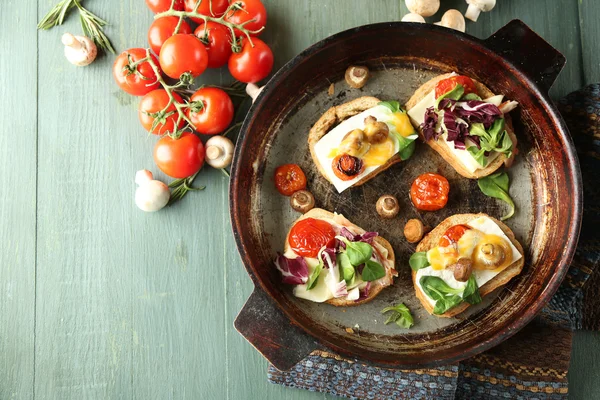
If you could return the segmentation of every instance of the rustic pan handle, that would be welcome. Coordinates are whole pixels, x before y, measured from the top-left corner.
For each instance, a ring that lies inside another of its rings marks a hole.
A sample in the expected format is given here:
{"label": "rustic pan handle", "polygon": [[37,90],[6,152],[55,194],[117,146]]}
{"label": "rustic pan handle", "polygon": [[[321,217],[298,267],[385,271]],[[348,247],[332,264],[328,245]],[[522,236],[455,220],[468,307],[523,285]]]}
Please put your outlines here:
{"label": "rustic pan handle", "polygon": [[276,307],[263,290],[255,288],[253,292],[236,318],[234,325],[237,331],[269,361],[276,368],[280,370],[289,370],[318,347],[314,339],[290,322],[288,318]]}
{"label": "rustic pan handle", "polygon": [[520,69],[543,90],[547,92],[553,84],[566,63],[566,58],[558,51],[532,30],[520,20],[513,20],[499,30],[487,39],[484,42],[488,48],[503,56]]}

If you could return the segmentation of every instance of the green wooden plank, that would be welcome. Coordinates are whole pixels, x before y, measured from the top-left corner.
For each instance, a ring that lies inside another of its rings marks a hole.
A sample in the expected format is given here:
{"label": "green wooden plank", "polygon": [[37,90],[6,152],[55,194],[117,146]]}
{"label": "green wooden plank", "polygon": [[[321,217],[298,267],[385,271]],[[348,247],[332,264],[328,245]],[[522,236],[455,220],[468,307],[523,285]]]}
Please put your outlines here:
{"label": "green wooden plank", "polygon": [[600,58],[598,55],[598,39],[600,36],[600,25],[598,22],[600,15],[600,2],[593,0],[578,0],[581,36],[582,58],[581,62],[583,67],[585,85],[600,82]]}
{"label": "green wooden plank", "polygon": [[574,334],[573,346],[570,370],[568,374],[569,386],[569,398],[573,400],[578,400],[595,399],[600,398],[600,360],[597,355],[600,354],[600,336],[599,332],[579,331]]}
{"label": "green wooden plank", "polygon": [[[8,121],[0,137],[0,193],[0,270],[0,399],[33,399],[34,357],[35,256],[36,202],[36,126],[37,58],[36,54],[37,40],[37,10],[20,6],[20,2],[8,2],[0,15],[0,84],[3,93],[2,110]],[[13,29],[17,22],[20,29]]]}

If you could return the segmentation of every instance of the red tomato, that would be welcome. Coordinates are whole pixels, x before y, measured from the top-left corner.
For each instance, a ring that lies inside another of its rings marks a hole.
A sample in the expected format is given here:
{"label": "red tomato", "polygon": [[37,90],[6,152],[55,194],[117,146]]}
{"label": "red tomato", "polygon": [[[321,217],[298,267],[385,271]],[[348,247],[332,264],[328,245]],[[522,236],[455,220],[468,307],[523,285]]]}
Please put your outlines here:
{"label": "red tomato", "polygon": [[332,169],[335,175],[340,179],[345,181],[354,179],[358,175],[364,170],[364,165],[362,161],[358,158],[347,154],[342,154],[344,155],[339,155],[333,159],[332,164]]}
{"label": "red tomato", "polygon": [[[229,0],[202,0],[198,9],[197,12],[202,15],[213,17],[219,17],[223,15],[227,9],[229,5]],[[199,0],[183,0],[185,4],[185,10],[189,12],[193,12]],[[201,18],[190,18],[195,22],[200,24],[204,22]]]}
{"label": "red tomato", "polygon": [[290,196],[295,192],[306,188],[306,184],[307,182],[305,174],[299,166],[295,164],[284,164],[277,168],[274,175],[275,185],[278,191],[285,196]]}
{"label": "red tomato", "polygon": [[191,34],[176,34],[165,41],[161,49],[159,58],[161,67],[166,75],[174,79],[179,79],[183,73],[188,72],[194,77],[201,75],[207,67],[208,57],[204,44],[195,36]]}
{"label": "red tomato", "polygon": [[[172,0],[146,0],[146,3],[150,10],[155,14],[167,11],[169,10],[171,6]],[[183,0],[175,0],[174,10],[182,11],[184,8]]]}
{"label": "red tomato", "polygon": [[[173,133],[179,116],[173,103],[166,109],[165,114],[172,113],[171,115],[167,116],[158,117],[159,122],[152,131],[152,127],[156,117],[148,115],[162,111],[166,107],[170,100],[167,92],[162,89],[157,89],[145,95],[140,102],[138,109],[138,115],[141,123],[147,131],[154,134],[161,135],[168,133]],[[174,92],[173,97],[179,102],[183,102],[182,98]],[[179,128],[183,127],[185,121],[182,119],[177,126]]]}
{"label": "red tomato", "polygon": [[448,201],[449,184],[446,178],[440,175],[432,173],[425,173],[416,178],[411,187],[410,193],[411,199],[417,209],[427,211],[434,211],[444,208]]}
{"label": "red tomato", "polygon": [[477,93],[477,90],[474,81],[470,78],[466,76],[459,76],[453,76],[449,78],[442,80],[438,82],[435,88],[435,97],[437,98],[442,95],[454,89],[457,84],[461,84],[464,89],[464,94],[473,93]]}
{"label": "red tomato", "polygon": [[[148,34],[148,42],[153,52],[158,55],[164,42],[173,35],[176,28],[179,22],[180,18],[172,16],[167,16],[154,20],[149,29]],[[182,20],[178,33],[183,34],[188,34],[192,33],[190,26],[184,21]]]}
{"label": "red tomato", "polygon": [[466,225],[455,225],[447,230],[444,234],[440,239],[438,245],[442,247],[447,247],[454,243],[457,243],[458,241],[464,234],[467,230],[472,229]]}
{"label": "red tomato", "polygon": [[[147,61],[140,64],[135,67],[135,71],[127,66],[131,63],[146,58],[146,50],[142,48],[133,48],[123,51],[116,59],[113,66],[113,75],[116,82],[122,90],[132,95],[138,96],[142,96],[151,91],[157,89],[160,85],[154,72],[151,66]],[[160,72],[158,61],[154,55],[150,56]]]}
{"label": "red tomato", "polygon": [[226,64],[232,53],[231,42],[232,38],[229,29],[222,25],[214,22],[208,21],[206,25],[202,24],[198,26],[194,33],[201,41],[205,46],[208,53],[208,68],[219,68]]}
{"label": "red tomato", "polygon": [[311,218],[306,218],[297,222],[291,229],[288,240],[291,248],[296,254],[305,257],[316,258],[320,249],[335,237],[335,231],[331,224],[322,220]]}
{"label": "red tomato", "polygon": [[187,111],[188,118],[192,121],[194,129],[200,133],[210,135],[223,132],[229,125],[233,119],[234,113],[234,108],[232,100],[226,92],[218,88],[207,87],[197,90],[190,98],[190,106]]}
{"label": "red tomato", "polygon": [[156,165],[167,175],[174,178],[185,178],[193,175],[201,169],[203,165],[205,157],[205,149],[201,140],[195,135],[189,132],[184,132],[178,139],[174,139],[168,135],[164,136],[156,143],[153,154]]}
{"label": "red tomato", "polygon": [[260,81],[268,76],[272,69],[274,61],[273,54],[269,46],[259,39],[253,37],[252,41],[255,47],[253,47],[248,39],[242,39],[243,45],[241,52],[237,53],[233,53],[229,59],[228,67],[231,74],[234,78],[242,82],[249,83],[255,83]]}
{"label": "red tomato", "polygon": [[[235,0],[235,3],[239,4],[243,9],[231,10],[225,16],[226,21],[239,25],[247,21],[255,20],[243,26],[244,28],[250,31],[257,31],[265,27],[267,20],[267,13],[264,6],[260,0]],[[245,35],[237,29],[235,31],[236,36],[240,36]],[[257,36],[259,32],[250,34],[253,36]]]}

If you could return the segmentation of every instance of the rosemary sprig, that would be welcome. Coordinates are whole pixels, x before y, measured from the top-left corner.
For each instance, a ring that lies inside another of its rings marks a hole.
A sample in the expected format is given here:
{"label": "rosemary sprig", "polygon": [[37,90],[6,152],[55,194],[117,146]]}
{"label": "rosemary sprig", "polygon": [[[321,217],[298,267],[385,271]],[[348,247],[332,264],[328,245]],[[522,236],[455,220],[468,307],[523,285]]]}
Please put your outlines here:
{"label": "rosemary sprig", "polygon": [[48,30],[55,26],[62,25],[67,14],[72,8],[77,8],[79,12],[81,25],[84,35],[89,37],[101,48],[114,54],[115,51],[110,41],[103,31],[103,27],[109,24],[105,20],[92,13],[81,5],[79,0],[61,0],[46,14],[38,24],[38,29]]}
{"label": "rosemary sprig", "polygon": [[180,200],[186,195],[188,191],[199,191],[204,190],[207,186],[197,187],[193,187],[191,186],[198,173],[197,173],[189,177],[175,180],[168,185],[172,190],[170,199],[168,205],[171,205]]}

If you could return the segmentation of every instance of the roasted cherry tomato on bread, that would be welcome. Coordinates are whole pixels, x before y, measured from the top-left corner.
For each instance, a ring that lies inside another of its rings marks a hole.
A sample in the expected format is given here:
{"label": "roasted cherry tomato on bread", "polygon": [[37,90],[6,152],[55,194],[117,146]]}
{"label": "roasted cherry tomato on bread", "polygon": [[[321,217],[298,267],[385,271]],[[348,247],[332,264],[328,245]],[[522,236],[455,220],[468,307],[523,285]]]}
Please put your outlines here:
{"label": "roasted cherry tomato on bread", "polygon": [[311,218],[306,218],[299,221],[291,228],[288,240],[291,249],[297,254],[304,257],[316,258],[320,249],[335,238],[335,231],[332,225],[323,220]]}
{"label": "roasted cherry tomato on bread", "polygon": [[199,133],[211,135],[223,132],[229,125],[233,119],[234,115],[234,106],[232,101],[228,94],[221,89],[212,87],[206,87],[198,90],[190,97],[189,106],[187,110],[187,115],[193,124],[194,129]]}
{"label": "roasted cherry tomato on bread", "polygon": [[161,49],[159,58],[161,67],[165,74],[174,79],[179,79],[183,73],[190,73],[193,77],[197,77],[206,70],[208,61],[208,55],[204,45],[194,34],[176,34],[167,39],[164,43]]}
{"label": "roasted cherry tomato on bread", "polygon": [[[165,111],[165,107],[169,104],[170,100],[168,93],[163,89],[157,89],[145,95],[142,99],[138,107],[138,115],[141,123],[146,130],[152,134],[161,135],[168,133],[172,133],[177,129],[174,127],[182,128],[185,122],[182,118],[177,125],[179,115],[174,104],[170,104]],[[180,103],[184,103],[182,99],[177,93],[173,93],[175,100]],[[164,110],[163,115],[153,115]],[[158,123],[152,128],[158,118]]]}
{"label": "roasted cherry tomato on bread", "polygon": [[169,136],[163,136],[156,144],[154,150],[154,159],[157,166],[167,175],[174,178],[185,178],[193,175],[201,169],[204,163],[205,155],[205,149],[203,143],[195,134],[188,132],[184,132],[177,140]]}
{"label": "roasted cherry tomato on bread", "polygon": [[[179,24],[180,18],[172,16],[167,16],[154,20],[148,31],[148,42],[152,51],[159,56],[161,48],[165,41],[173,35],[178,24]],[[181,21],[179,28],[178,33],[183,34],[188,34],[192,33],[190,26],[185,21]]]}
{"label": "roasted cherry tomato on bread", "polygon": [[[146,50],[142,48],[134,48],[123,51],[116,59],[113,66],[113,75],[116,82],[122,90],[132,95],[138,96],[142,96],[158,88],[160,85],[152,67],[147,61],[134,66],[130,64],[146,58]],[[154,55],[151,55],[153,61],[158,67],[158,61]]]}
{"label": "roasted cherry tomato on bread", "polygon": [[412,201],[417,209],[425,211],[434,211],[439,210],[445,207],[448,201],[448,196],[450,187],[447,179],[439,174],[430,173],[426,173],[417,177],[411,186],[410,195]]}
{"label": "roasted cherry tomato on bread", "polygon": [[[241,8],[229,10],[225,16],[225,20],[231,23],[240,25],[248,21],[254,20],[244,25],[244,28],[250,31],[257,31],[265,27],[267,20],[267,13],[262,1],[258,0],[234,0]],[[244,35],[242,32],[237,29],[235,31],[235,35],[240,37]],[[254,36],[260,34],[260,32],[250,34]]]}
{"label": "roasted cherry tomato on bread", "polygon": [[435,97],[437,98],[446,93],[454,89],[458,83],[464,87],[464,94],[473,93],[477,93],[477,89],[475,84],[473,80],[466,76],[457,75],[440,81],[437,84],[435,88]]}
{"label": "roasted cherry tomato on bread", "polygon": [[457,243],[467,230],[472,229],[468,225],[464,225],[460,224],[461,225],[455,225],[448,229],[440,239],[438,245],[441,247],[447,247],[452,244]]}
{"label": "roasted cherry tomato on bread", "polygon": [[358,175],[364,170],[364,164],[361,159],[347,154],[343,154],[335,157],[332,162],[332,169],[335,175],[340,179],[345,181],[354,179]]}
{"label": "roasted cherry tomato on bread", "polygon": [[[196,12],[199,14],[211,17],[220,17],[224,14],[227,9],[229,5],[229,0],[202,0]],[[196,5],[201,0],[181,0],[184,2],[185,10],[189,12],[196,10]],[[204,23],[203,19],[193,17],[192,20],[197,23]]]}
{"label": "roasted cherry tomato on bread", "polygon": [[252,43],[246,38],[242,40],[242,50],[238,53],[233,53],[229,59],[228,65],[231,75],[236,79],[245,83],[256,83],[267,77],[273,68],[274,59],[273,54],[268,45],[258,38],[253,38]]}
{"label": "roasted cherry tomato on bread", "polygon": [[304,173],[300,167],[296,164],[285,164],[280,166],[275,170],[274,179],[277,190],[284,196],[290,196],[295,192],[306,188],[307,181]]}
{"label": "roasted cherry tomato on bread", "polygon": [[205,24],[202,24],[198,26],[194,33],[201,41],[205,45],[208,55],[208,68],[217,68],[221,67],[227,63],[232,53],[231,43],[231,34],[228,28],[220,24],[210,21]]}
{"label": "roasted cherry tomato on bread", "polygon": [[[146,0],[146,3],[149,9],[155,14],[164,12],[169,10],[172,4],[172,0]],[[184,0],[175,0],[174,10],[181,11],[184,9]]]}

